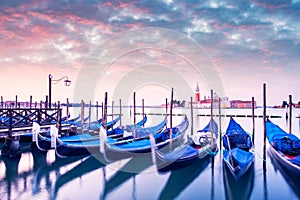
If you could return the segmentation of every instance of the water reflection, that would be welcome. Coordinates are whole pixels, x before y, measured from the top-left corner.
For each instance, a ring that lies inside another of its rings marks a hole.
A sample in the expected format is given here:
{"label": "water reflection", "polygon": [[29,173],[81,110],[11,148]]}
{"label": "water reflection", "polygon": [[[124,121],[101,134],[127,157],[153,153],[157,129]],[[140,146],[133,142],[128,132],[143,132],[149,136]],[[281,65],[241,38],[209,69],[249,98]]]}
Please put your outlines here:
{"label": "water reflection", "polygon": [[[1,179],[1,187],[6,188],[7,194],[7,199],[11,199],[12,194],[13,190],[12,188],[14,185],[14,188],[18,188],[18,181],[15,179],[19,176],[18,171],[18,167],[20,160],[20,158],[12,159],[6,158],[1,159],[3,160],[5,167],[5,177],[2,181]],[[1,193],[1,195],[0,198],[2,195]]]}
{"label": "water reflection", "polygon": [[235,179],[228,168],[224,162],[223,165],[223,178],[225,190],[225,193],[226,199],[235,200],[246,200],[250,199],[254,184],[254,165],[252,165],[248,171],[244,176],[237,180]]}
{"label": "water reflection", "polygon": [[[28,158],[29,153],[25,153],[30,151],[30,143],[23,143],[25,144],[21,144],[22,152],[23,153],[21,157],[12,159],[5,157],[1,156],[0,165],[1,172],[0,177],[0,183],[1,187],[5,191],[1,190],[0,195],[0,199],[15,199],[22,194],[24,190],[27,190],[27,188],[30,188],[30,181],[28,181],[29,176],[32,174],[32,165],[26,163],[25,165],[21,163]],[[2,143],[1,147],[1,149],[3,145]]]}
{"label": "water reflection", "polygon": [[[36,163],[40,163],[39,168],[35,171],[34,175],[33,184],[33,195],[38,194],[41,190],[41,182],[45,177],[45,182],[46,188],[51,188],[54,181],[50,176],[50,175],[53,171],[55,174],[59,174],[60,169],[65,166],[69,165],[79,160],[84,158],[83,156],[71,157],[63,159],[58,157],[55,157],[55,161],[50,163],[49,164],[46,160],[47,156],[42,155],[48,153],[46,152],[32,152],[32,153],[34,160],[34,166],[39,164]],[[44,159],[44,161],[41,160]]]}
{"label": "water reflection", "polygon": [[264,192],[263,190],[264,194],[263,192],[264,195],[264,199],[266,200],[269,199],[268,196],[268,191],[267,182],[266,167],[266,162],[262,163],[264,164],[263,167],[263,186]]}
{"label": "water reflection", "polygon": [[66,183],[70,182],[75,179],[79,177],[83,176],[88,173],[103,167],[106,165],[100,161],[98,157],[94,156],[90,156],[81,162],[70,170],[63,174],[58,176],[55,183],[52,196],[52,199],[55,199],[60,188],[64,186]]}
{"label": "water reflection", "polygon": [[174,199],[186,188],[205,170],[210,162],[210,157],[209,156],[202,160],[198,160],[195,162],[183,168],[175,169],[171,171],[171,174],[167,182],[164,187],[159,196],[159,199]]}
{"label": "water reflection", "polygon": [[[267,162],[263,161],[263,124],[261,118],[256,118],[256,133],[255,137],[257,154],[255,162],[255,168],[245,181],[237,182],[231,177],[231,173],[223,167],[221,154],[218,154],[213,161],[209,159],[204,162],[195,163],[184,168],[163,173],[158,173],[155,167],[152,163],[151,156],[144,158],[129,158],[121,162],[117,161],[108,165],[101,158],[85,157],[79,157],[59,158],[55,156],[55,152],[51,150],[46,153],[36,152],[31,152],[31,143],[25,143],[21,142],[21,149],[23,153],[21,159],[12,160],[0,157],[0,199],[85,199],[134,199],[138,198],[143,199],[196,199],[272,199],[281,198],[300,199],[300,193],[299,189],[300,178],[288,172],[270,156],[267,156]],[[270,110],[269,114],[282,115],[282,118],[273,118],[278,125],[287,129],[284,110]],[[252,126],[250,118],[241,118],[241,125],[247,130],[251,130]],[[299,137],[299,119],[293,117],[293,131]],[[209,118],[201,117],[201,123],[205,125]],[[226,126],[229,118],[222,118],[224,128]],[[246,110],[236,110],[236,113],[244,112],[247,114]],[[147,174],[143,172],[150,170],[154,170]],[[235,110],[229,109],[230,114]],[[195,124],[200,122],[195,120]]]}
{"label": "water reflection", "polygon": [[278,162],[276,158],[274,158],[269,148],[268,153],[271,160],[271,162],[275,170],[276,173],[277,171],[277,170],[281,173],[285,180],[292,189],[294,192],[298,197],[300,200],[300,189],[299,191],[300,175],[298,174],[296,174],[291,172],[279,162]]}
{"label": "water reflection", "polygon": [[215,180],[214,175],[214,166],[215,158],[213,155],[211,158],[211,200],[215,199],[214,198],[214,192],[215,194],[214,187],[215,189],[214,182],[214,178]]}
{"label": "water reflection", "polygon": [[[148,154],[142,154],[131,159],[122,167],[117,171],[115,173],[109,180],[105,180],[104,187],[100,199],[105,199],[108,194],[112,192],[120,186],[125,182],[131,178],[133,178],[134,182],[132,183],[135,183],[135,176],[145,170],[152,165],[152,159],[150,155]],[[135,190],[133,190],[133,194],[135,194]]]}
{"label": "water reflection", "polygon": [[[35,178],[36,177],[33,182],[32,194],[35,195],[39,193],[40,191],[39,183],[38,185],[37,182],[40,182],[39,176],[36,174],[40,174],[37,172],[40,172],[40,169],[47,165],[47,161],[46,156],[47,158],[47,152],[37,152],[33,151],[32,153],[33,161],[33,166],[32,173],[35,174]],[[49,185],[49,179],[47,179],[47,185]]]}

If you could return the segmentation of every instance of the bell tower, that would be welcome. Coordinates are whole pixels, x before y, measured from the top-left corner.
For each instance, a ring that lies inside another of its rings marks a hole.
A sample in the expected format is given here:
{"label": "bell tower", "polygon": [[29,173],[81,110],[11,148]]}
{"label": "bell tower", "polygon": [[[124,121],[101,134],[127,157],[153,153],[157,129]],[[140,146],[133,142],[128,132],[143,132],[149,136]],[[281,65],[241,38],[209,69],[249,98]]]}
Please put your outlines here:
{"label": "bell tower", "polygon": [[198,82],[197,83],[195,93],[195,102],[199,103],[200,101],[200,92]]}

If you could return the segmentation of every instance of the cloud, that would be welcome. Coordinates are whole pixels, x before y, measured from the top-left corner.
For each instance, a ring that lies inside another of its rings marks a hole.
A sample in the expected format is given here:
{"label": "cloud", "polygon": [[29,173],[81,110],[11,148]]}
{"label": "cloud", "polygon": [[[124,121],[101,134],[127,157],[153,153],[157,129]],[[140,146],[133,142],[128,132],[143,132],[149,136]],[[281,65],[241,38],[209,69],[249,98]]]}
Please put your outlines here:
{"label": "cloud", "polygon": [[[123,32],[144,27],[153,27],[173,30],[188,36],[207,50],[212,59],[216,61],[221,72],[226,74],[226,70],[248,68],[258,71],[262,69],[266,71],[276,71],[285,67],[295,69],[299,60],[300,48],[299,44],[300,26],[299,20],[300,16],[300,2],[296,0],[291,1],[279,0],[253,0],[219,1],[215,0],[199,1],[190,0],[186,1],[171,0],[167,1],[146,1],[142,2],[134,1],[101,1],[87,0],[65,1],[57,0],[52,1],[44,0],[39,1],[29,0],[13,1],[0,1],[0,66],[10,66],[14,67],[29,66],[43,67],[56,66],[62,66],[62,63],[68,63],[66,68],[72,69],[77,68],[83,63],[90,52],[100,44]],[[159,34],[147,39],[155,44],[160,41]],[[168,64],[169,60],[156,55],[159,62]],[[177,44],[174,48],[179,49],[183,47]],[[137,36],[128,40],[138,40]],[[162,42],[172,42],[171,38]],[[121,42],[118,47],[123,47]],[[241,74],[243,70],[238,70]]]}

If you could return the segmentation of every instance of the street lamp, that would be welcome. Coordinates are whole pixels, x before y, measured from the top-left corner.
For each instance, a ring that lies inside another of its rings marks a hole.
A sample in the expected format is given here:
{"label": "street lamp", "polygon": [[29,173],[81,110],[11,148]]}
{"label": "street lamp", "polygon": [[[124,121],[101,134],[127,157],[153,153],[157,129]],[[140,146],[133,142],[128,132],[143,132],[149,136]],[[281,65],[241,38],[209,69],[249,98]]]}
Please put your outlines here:
{"label": "street lamp", "polygon": [[71,82],[68,78],[67,76],[64,76],[59,79],[54,80],[52,79],[53,77],[50,73],[49,76],[49,107],[51,110],[51,96],[52,84],[56,84],[63,80],[64,79],[65,79],[64,81],[66,86],[70,86]]}

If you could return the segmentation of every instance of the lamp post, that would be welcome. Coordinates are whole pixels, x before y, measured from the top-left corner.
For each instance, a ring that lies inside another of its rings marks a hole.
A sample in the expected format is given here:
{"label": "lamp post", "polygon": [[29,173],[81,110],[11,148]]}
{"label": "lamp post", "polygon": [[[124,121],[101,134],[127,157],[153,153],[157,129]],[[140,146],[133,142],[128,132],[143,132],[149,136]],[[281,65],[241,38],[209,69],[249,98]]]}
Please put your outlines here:
{"label": "lamp post", "polygon": [[54,80],[52,75],[50,73],[48,77],[49,81],[49,107],[51,110],[51,102],[52,88],[52,84],[56,84],[63,80],[64,79],[65,79],[64,81],[66,86],[70,86],[71,82],[68,78],[67,76],[64,76],[58,79]]}

